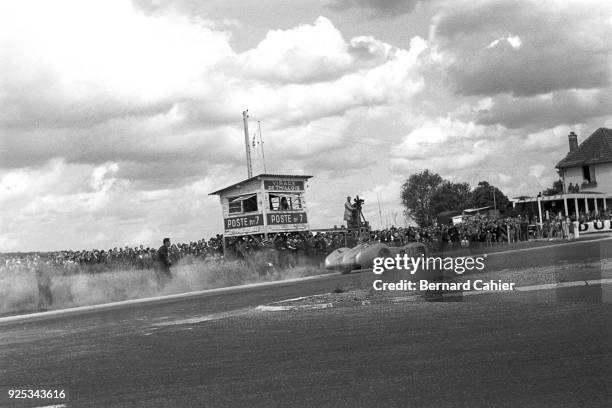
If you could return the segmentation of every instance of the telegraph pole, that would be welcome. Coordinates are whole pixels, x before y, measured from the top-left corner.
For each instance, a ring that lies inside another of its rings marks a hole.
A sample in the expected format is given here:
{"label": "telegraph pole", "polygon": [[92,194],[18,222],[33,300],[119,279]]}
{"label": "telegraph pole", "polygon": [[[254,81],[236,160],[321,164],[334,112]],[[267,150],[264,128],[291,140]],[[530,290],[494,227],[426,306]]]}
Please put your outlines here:
{"label": "telegraph pole", "polygon": [[248,119],[248,109],[242,112],[243,118],[245,141],[246,155],[247,163],[248,179],[252,178],[252,170],[251,155],[249,145]]}

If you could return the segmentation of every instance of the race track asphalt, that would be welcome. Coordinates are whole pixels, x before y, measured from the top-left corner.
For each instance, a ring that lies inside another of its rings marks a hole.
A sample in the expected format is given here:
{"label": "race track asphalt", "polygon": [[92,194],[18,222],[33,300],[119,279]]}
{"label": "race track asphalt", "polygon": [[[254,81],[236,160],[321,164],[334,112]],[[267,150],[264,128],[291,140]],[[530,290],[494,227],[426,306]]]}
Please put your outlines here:
{"label": "race track asphalt", "polygon": [[[0,406],[32,407],[62,404],[68,407],[191,407],[290,407],[294,406],[367,407],[612,407],[612,309],[603,294],[610,293],[611,285],[576,286],[531,292],[469,296],[462,302],[431,302],[371,305],[362,307],[276,312],[257,311],[255,306],[293,297],[329,292],[338,287],[366,285],[373,279],[371,272],[247,289],[238,289],[186,298],[0,324]],[[566,244],[524,252],[492,255],[487,261],[505,268],[612,258],[611,241]],[[65,400],[9,400],[8,389],[21,389],[66,389]]]}

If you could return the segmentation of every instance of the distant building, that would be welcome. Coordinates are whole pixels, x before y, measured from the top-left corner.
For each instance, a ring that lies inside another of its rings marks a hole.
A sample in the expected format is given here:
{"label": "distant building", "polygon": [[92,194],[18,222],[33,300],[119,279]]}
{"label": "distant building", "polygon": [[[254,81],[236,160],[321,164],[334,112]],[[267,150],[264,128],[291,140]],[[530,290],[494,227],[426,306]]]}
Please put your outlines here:
{"label": "distant building", "polygon": [[612,193],[612,129],[600,128],[587,138],[579,145],[577,136],[573,131],[569,135],[569,151],[565,158],[560,161],[555,167],[559,169],[563,182],[564,192],[569,193],[568,188],[570,184],[578,186],[580,192]]}
{"label": "distant building", "polygon": [[519,204],[537,203],[537,209],[540,223],[544,216],[573,216],[579,219],[581,215],[597,214],[607,210],[612,204],[612,129],[600,128],[578,145],[578,135],[572,132],[568,135],[569,151],[564,159],[558,162],[556,166],[563,182],[563,193],[551,196],[521,197],[512,200],[514,208]]}
{"label": "distant building", "polygon": [[209,195],[219,195],[223,213],[224,225],[224,249],[227,237],[252,236],[258,236],[262,238],[268,238],[268,234],[273,234],[287,232],[304,232],[309,230],[308,220],[304,195],[307,181],[312,176],[304,175],[261,174],[223,188]]}

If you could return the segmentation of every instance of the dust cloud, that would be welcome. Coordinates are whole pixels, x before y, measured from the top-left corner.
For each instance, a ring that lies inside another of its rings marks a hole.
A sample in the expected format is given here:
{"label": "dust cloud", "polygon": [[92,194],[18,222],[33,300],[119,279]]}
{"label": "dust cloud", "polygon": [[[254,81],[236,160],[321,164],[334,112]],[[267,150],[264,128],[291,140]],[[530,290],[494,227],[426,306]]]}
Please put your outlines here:
{"label": "dust cloud", "polygon": [[16,269],[0,268],[0,315],[7,315],[99,304],[118,301],[158,296],[268,281],[283,280],[320,274],[325,272],[314,266],[302,266],[281,270],[276,270],[263,276],[254,268],[242,262],[211,262],[190,260],[189,262],[180,262],[172,268],[172,279],[164,285],[158,285],[155,269],[144,269],[128,268],[112,270],[96,273],[80,273],[68,274],[61,268],[48,265],[39,266],[38,279],[34,268],[20,268]]}

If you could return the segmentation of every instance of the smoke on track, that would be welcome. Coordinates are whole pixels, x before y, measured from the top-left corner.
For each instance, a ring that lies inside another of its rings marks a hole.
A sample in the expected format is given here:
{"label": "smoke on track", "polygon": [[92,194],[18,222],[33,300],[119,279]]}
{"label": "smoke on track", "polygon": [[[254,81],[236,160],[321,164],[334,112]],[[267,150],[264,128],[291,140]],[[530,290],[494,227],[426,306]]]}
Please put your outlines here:
{"label": "smoke on track", "polygon": [[[16,269],[0,268],[0,315],[4,315],[58,309],[179,293],[266,281],[287,279],[321,274],[322,270],[313,266],[303,266],[277,271],[263,277],[253,268],[239,262],[216,263],[197,261],[181,262],[172,269],[173,278],[163,287],[159,287],[154,269],[138,269],[132,268],[112,270],[93,274],[89,273],[79,273],[66,275],[63,269],[45,265],[37,280],[35,271],[24,268]],[[47,279],[40,279],[40,275],[44,275]]]}

